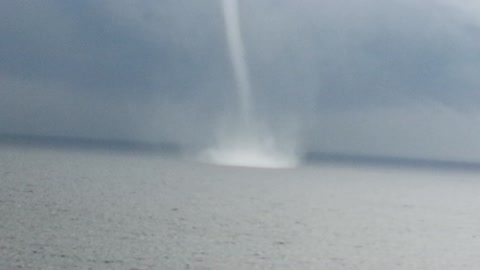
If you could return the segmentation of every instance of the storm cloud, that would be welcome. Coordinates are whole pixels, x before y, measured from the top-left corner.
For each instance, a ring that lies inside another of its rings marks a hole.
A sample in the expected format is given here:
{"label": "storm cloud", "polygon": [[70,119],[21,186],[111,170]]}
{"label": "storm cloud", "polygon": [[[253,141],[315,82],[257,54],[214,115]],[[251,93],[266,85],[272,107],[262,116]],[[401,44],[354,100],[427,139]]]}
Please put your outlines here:
{"label": "storm cloud", "polygon": [[[374,0],[326,1],[244,0],[240,2],[243,31],[254,91],[256,115],[276,133],[293,130],[300,146],[305,151],[315,151],[372,154],[480,161],[480,78],[480,6],[469,1],[438,0],[420,1],[386,1]],[[0,2],[0,133],[31,134],[123,139],[158,142],[170,141],[186,145],[207,145],[225,115],[234,113],[235,87],[225,39],[220,1],[148,1],[107,0],[101,1],[47,0],[40,2],[20,0]]]}

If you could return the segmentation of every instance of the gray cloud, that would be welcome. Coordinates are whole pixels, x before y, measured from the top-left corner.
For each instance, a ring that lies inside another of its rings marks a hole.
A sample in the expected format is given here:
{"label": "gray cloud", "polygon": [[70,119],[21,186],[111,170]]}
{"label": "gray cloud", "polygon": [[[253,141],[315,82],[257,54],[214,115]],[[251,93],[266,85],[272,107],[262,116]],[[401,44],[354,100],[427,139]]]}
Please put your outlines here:
{"label": "gray cloud", "polygon": [[[300,143],[307,150],[348,152],[480,160],[480,147],[476,140],[480,135],[480,113],[477,105],[480,101],[478,71],[480,67],[480,8],[466,1],[435,0],[427,1],[332,1],[313,1],[243,0],[241,6],[243,27],[254,88],[257,114],[277,132],[296,126]],[[231,114],[235,96],[232,76],[226,49],[219,1],[143,1],[109,0],[101,1],[45,0],[40,3],[21,0],[0,2],[0,132],[133,139],[154,141],[171,140],[186,144],[207,144],[216,127],[226,114]]]}

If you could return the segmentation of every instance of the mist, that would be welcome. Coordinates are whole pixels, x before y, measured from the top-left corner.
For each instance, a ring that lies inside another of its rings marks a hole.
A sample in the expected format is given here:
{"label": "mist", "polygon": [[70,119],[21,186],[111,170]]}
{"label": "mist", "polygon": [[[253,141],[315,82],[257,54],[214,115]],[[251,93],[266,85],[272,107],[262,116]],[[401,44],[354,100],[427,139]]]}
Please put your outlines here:
{"label": "mist", "polygon": [[[478,72],[480,65],[480,32],[479,7],[467,1],[434,0],[426,1],[303,1],[244,0],[239,3],[239,23],[242,29],[245,58],[249,67],[252,107],[259,132],[265,145],[273,151],[301,153],[312,152],[347,153],[480,161],[480,113],[477,105],[480,100]],[[237,81],[231,63],[221,1],[141,1],[72,1],[47,0],[40,3],[22,1],[0,2],[0,133],[79,137],[177,143],[194,152],[207,149],[219,142],[218,137],[235,139],[236,131],[230,125],[238,116]]]}

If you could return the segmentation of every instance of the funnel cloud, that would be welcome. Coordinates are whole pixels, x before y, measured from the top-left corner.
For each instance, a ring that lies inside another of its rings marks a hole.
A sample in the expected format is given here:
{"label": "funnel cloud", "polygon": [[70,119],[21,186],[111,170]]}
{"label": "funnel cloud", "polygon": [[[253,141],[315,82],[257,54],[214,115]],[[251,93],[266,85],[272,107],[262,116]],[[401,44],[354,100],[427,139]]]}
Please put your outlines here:
{"label": "funnel cloud", "polygon": [[291,167],[297,164],[297,158],[291,154],[281,150],[277,145],[275,136],[268,130],[264,127],[260,131],[260,125],[255,114],[252,90],[241,27],[239,9],[237,0],[222,0],[223,13],[225,24],[225,32],[233,71],[236,85],[238,104],[237,114],[233,122],[226,125],[230,131],[219,132],[218,143],[213,149],[209,149],[204,155],[208,160],[218,164],[240,166],[277,168],[286,167]]}

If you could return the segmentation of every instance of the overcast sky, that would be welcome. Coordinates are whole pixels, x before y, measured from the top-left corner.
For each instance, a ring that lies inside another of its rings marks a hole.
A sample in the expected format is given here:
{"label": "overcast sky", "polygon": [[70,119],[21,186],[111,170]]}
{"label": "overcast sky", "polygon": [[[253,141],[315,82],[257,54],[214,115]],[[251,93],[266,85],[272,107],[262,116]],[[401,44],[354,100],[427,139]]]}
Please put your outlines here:
{"label": "overcast sky", "polygon": [[[256,116],[278,134],[294,129],[295,137],[302,149],[320,151],[480,161],[480,4],[466,0],[297,0],[240,0],[242,25],[255,99]],[[175,0],[44,0],[40,1],[16,0],[0,2],[0,133],[15,133],[178,142],[184,144],[208,144],[225,115],[234,113],[235,87],[226,46],[220,0],[197,1]]]}

